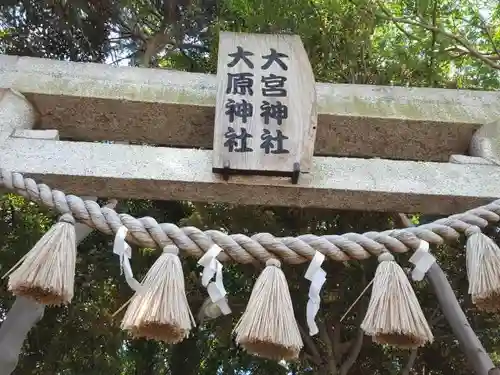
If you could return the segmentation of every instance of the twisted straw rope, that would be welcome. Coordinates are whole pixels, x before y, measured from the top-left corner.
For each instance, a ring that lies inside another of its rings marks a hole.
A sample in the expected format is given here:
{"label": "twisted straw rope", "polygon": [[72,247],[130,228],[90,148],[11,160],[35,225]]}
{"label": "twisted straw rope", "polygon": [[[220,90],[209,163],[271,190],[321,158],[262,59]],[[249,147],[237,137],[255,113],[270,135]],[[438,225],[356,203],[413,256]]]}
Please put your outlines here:
{"label": "twisted straw rope", "polygon": [[308,234],[295,237],[286,237],[278,238],[268,233],[259,233],[249,237],[242,234],[228,235],[220,231],[212,230],[202,231],[194,227],[185,227],[181,228],[169,223],[158,223],[154,218],[144,217],[137,219],[127,214],[118,214],[113,209],[99,206],[96,202],[82,199],[73,195],[66,195],[58,190],[53,190],[45,184],[37,184],[32,178],[25,178],[19,173],[0,170],[0,185],[29,199],[40,203],[62,214],[71,213],[76,220],[109,235],[114,235],[122,225],[127,226],[129,234],[127,240],[143,247],[160,248],[172,243],[191,256],[199,258],[215,243],[225,250],[217,257],[221,261],[233,260],[238,263],[266,262],[270,258],[277,257],[289,264],[298,264],[310,261],[317,250],[333,261],[360,260],[379,255],[384,251],[402,253],[417,249],[421,239],[435,245],[459,240],[461,233],[468,234],[477,231],[491,223],[500,222],[500,199],[487,205],[480,207],[417,227],[376,232],[368,232],[363,234],[351,233],[319,236]]}

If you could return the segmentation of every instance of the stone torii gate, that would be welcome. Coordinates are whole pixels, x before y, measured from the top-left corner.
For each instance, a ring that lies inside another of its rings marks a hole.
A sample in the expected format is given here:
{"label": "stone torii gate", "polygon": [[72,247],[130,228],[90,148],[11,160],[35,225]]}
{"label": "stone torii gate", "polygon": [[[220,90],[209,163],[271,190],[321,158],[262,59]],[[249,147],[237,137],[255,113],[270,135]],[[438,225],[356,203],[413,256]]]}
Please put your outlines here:
{"label": "stone torii gate", "polygon": [[[446,163],[456,154],[467,156],[473,133],[483,125],[496,121],[500,117],[499,94],[494,92],[357,85],[317,84],[318,122],[311,173],[292,188],[287,178],[236,177],[227,183],[211,170],[214,108],[216,93],[216,77],[211,75],[86,63],[76,63],[24,57],[0,56],[0,87],[21,92],[36,109],[39,117],[33,125],[37,132],[17,129],[10,137],[0,140],[3,167],[31,175],[50,185],[75,194],[111,196],[121,198],[169,199],[235,203],[244,203],[244,198],[251,191],[256,204],[309,206],[439,214],[456,213],[487,202],[498,196],[499,169],[495,165],[467,164]],[[50,139],[40,139],[40,130],[51,130]],[[135,145],[94,143],[103,141],[125,141]],[[141,142],[164,147],[140,146]],[[53,141],[57,133],[62,141]]]}
{"label": "stone torii gate", "polygon": [[[295,185],[287,177],[273,176],[235,175],[228,182],[221,174],[212,172],[214,123],[220,77],[209,75],[164,70],[77,63],[13,56],[0,56],[0,166],[77,195],[160,200],[166,199],[246,204],[245,197],[252,196],[252,204],[334,208],[432,214],[453,214],[487,203],[500,196],[497,120],[500,116],[499,94],[494,92],[317,83],[315,87],[318,118],[310,171],[301,174]],[[493,364],[469,325],[441,269],[435,263],[427,274],[447,318],[475,371],[482,375],[488,374]],[[23,339],[37,318],[31,320],[13,349],[17,358]],[[22,311],[33,313],[40,306],[26,305]],[[89,230],[81,227],[81,239]],[[10,374],[11,370],[1,370],[0,374]]]}

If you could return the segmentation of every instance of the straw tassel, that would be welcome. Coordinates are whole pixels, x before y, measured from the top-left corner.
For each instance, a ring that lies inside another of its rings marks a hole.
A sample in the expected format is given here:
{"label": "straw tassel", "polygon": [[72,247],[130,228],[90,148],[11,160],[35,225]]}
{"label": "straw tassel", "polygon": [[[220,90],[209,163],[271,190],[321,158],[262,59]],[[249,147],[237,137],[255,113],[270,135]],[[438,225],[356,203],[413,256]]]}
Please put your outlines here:
{"label": "straw tassel", "polygon": [[132,336],[163,341],[172,344],[180,342],[188,336],[191,329],[196,325],[189,307],[185,291],[184,277],[181,263],[178,254],[178,247],[171,245],[164,247],[164,252],[153,265],[144,278],[142,285],[132,298],[122,321],[121,328],[130,332]]}
{"label": "straw tassel", "polygon": [[471,294],[472,302],[481,310],[492,312],[500,311],[500,250],[497,244],[490,238],[481,232],[480,227],[471,227],[466,232],[467,237],[466,248],[466,256],[467,272],[469,283],[469,294]]}
{"label": "straw tassel", "polygon": [[303,343],[295,317],[293,307],[287,282],[279,261],[275,259],[271,259],[266,262],[266,267],[257,280],[253,289],[246,309],[234,330],[236,334],[236,343],[241,346],[249,353],[262,357],[275,360],[289,360],[297,358],[302,347]]}
{"label": "straw tassel", "polygon": [[383,253],[378,257],[379,262],[373,282],[372,294],[366,315],[361,325],[362,330],[368,335],[373,337],[374,342],[381,344],[386,344],[402,348],[417,348],[433,341],[433,336],[415,294],[407,277],[401,267],[394,261],[394,257],[388,253]]}
{"label": "straw tassel", "polygon": [[76,250],[75,219],[69,214],[63,214],[59,220],[37,243],[4,277],[9,274],[8,288],[14,295],[28,298],[47,305],[58,305],[70,303],[73,298],[76,257]]}

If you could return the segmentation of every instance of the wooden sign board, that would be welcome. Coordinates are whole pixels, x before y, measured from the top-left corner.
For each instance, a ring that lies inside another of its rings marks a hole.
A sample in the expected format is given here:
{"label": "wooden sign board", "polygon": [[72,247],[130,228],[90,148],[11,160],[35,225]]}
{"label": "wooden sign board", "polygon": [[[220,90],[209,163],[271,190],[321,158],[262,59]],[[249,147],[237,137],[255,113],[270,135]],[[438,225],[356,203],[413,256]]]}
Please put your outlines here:
{"label": "wooden sign board", "polygon": [[223,32],[220,35],[217,74],[218,82],[216,104],[213,157],[213,171],[220,173],[232,173],[289,176],[293,175],[294,167],[302,172],[309,172],[311,166],[316,132],[317,118],[316,96],[314,75],[304,48],[299,36],[237,33]]}

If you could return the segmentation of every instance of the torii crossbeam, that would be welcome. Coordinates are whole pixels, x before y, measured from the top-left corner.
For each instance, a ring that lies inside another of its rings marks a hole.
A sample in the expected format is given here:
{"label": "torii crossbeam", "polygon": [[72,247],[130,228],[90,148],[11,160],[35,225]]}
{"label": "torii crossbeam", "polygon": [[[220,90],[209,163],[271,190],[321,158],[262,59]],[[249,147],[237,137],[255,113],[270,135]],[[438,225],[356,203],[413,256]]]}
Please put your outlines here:
{"label": "torii crossbeam", "polygon": [[[251,195],[253,204],[362,209],[446,214],[466,210],[500,196],[500,169],[495,165],[462,164],[446,163],[452,154],[466,154],[473,134],[482,124],[494,121],[500,116],[499,93],[440,89],[320,84],[316,85],[319,110],[315,155],[310,173],[302,175],[297,185],[291,185],[289,179],[277,177],[237,176],[227,182],[211,171],[213,122],[216,87],[216,76],[162,70],[55,61],[46,59],[0,56],[0,87],[22,92],[40,114],[34,130],[50,129],[57,130],[62,141],[54,139],[35,139],[37,134],[24,130],[13,130],[5,122],[1,125],[0,150],[3,167],[35,177],[39,180],[77,194],[122,197],[242,203]],[[123,145],[94,142],[123,140],[150,145]]]}

